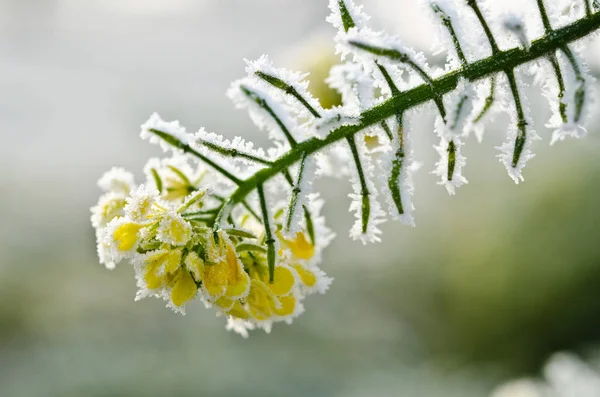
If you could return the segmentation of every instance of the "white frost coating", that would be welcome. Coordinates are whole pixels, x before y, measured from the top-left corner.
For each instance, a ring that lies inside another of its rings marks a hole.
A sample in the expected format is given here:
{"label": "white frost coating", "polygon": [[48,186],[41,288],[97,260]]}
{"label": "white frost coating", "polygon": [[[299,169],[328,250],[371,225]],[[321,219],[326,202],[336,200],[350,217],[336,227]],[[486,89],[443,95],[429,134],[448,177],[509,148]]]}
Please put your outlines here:
{"label": "white frost coating", "polygon": [[490,95],[492,80],[488,79],[483,82],[479,82],[475,83],[476,96],[473,105],[473,113],[465,129],[465,135],[468,136],[473,133],[480,144],[482,142],[486,124],[490,124],[499,114],[507,108],[507,94],[505,86],[501,84],[500,79],[496,78],[496,82],[493,96],[494,100],[491,106],[480,120],[476,120],[483,110],[485,106],[486,102]]}
{"label": "white frost coating", "polygon": [[296,72],[283,68],[275,68],[272,62],[266,55],[263,55],[255,61],[250,61],[246,60],[247,65],[246,70],[248,77],[256,79],[256,84],[266,90],[271,97],[279,101],[285,105],[286,109],[290,111],[298,120],[302,120],[309,124],[316,118],[298,99],[287,93],[283,90],[275,87],[255,74],[261,72],[279,79],[295,89],[298,94],[318,113],[320,114],[323,110],[318,100],[308,90],[309,83],[306,79],[308,73],[302,73]]}
{"label": "white frost coating", "polygon": [[366,186],[369,193],[370,210],[369,215],[367,229],[363,234],[362,213],[363,215],[363,201],[362,188],[358,172],[356,166],[352,167],[351,177],[353,192],[349,194],[351,201],[349,211],[355,213],[356,220],[350,231],[350,237],[356,240],[360,240],[364,244],[372,242],[381,242],[381,231],[377,226],[385,221],[386,213],[382,208],[378,200],[378,191],[373,182],[373,175],[375,175],[375,169],[372,160],[367,152],[362,134],[358,134],[355,140],[361,163],[362,168],[366,181]]}
{"label": "white frost coating", "polygon": [[[438,184],[444,186],[450,195],[454,195],[456,187],[457,188],[469,182],[462,174],[463,167],[466,166],[466,159],[462,154],[462,148],[464,144],[461,139],[457,137],[450,141],[441,136],[439,145],[434,146],[440,157],[436,163],[436,167],[432,173],[440,177]],[[454,170],[452,174],[452,180],[448,179],[449,163],[449,157],[450,143],[454,142],[455,158]]]}
{"label": "white frost coating", "polygon": [[462,16],[458,14],[462,7],[458,7],[452,0],[420,0],[421,6],[425,10],[436,27],[436,34],[439,39],[436,43],[433,49],[434,54],[447,53],[447,61],[446,70],[455,69],[461,65],[455,46],[453,39],[449,31],[442,22],[442,15],[434,9],[437,8],[443,13],[443,16],[450,19],[453,29],[457,37],[463,51],[466,55],[469,51],[470,36],[465,33]]}
{"label": "white frost coating", "polygon": [[165,122],[157,113],[153,113],[150,117],[141,127],[140,138],[149,140],[150,143],[159,144],[163,151],[173,151],[179,154],[180,150],[172,146],[154,134],[149,130],[156,130],[164,132],[176,138],[186,145],[189,139],[189,135],[186,133],[186,129],[180,125],[179,121]]}
{"label": "white frost coating", "polygon": [[[530,116],[530,108],[524,95],[520,95],[521,103],[527,125],[526,128],[526,139],[518,163],[513,167],[512,163],[517,137],[519,132],[518,125],[518,118],[516,109],[514,103],[507,108],[510,120],[507,132],[507,140],[500,146],[496,148],[502,152],[496,156],[505,166],[509,175],[517,185],[523,181],[522,171],[528,161],[536,156],[532,150],[532,145],[533,141],[541,139],[533,128],[533,122]],[[523,79],[516,77],[517,82],[524,86]],[[520,92],[524,91],[519,89]]]}
{"label": "white frost coating", "polygon": [[342,63],[331,68],[330,73],[326,81],[330,88],[335,89],[342,97],[343,109],[347,111],[349,115],[358,116],[362,110],[371,107],[374,103],[374,81],[371,75],[366,73],[360,64],[352,63]]}
{"label": "white frost coating", "polygon": [[284,230],[285,236],[288,237],[293,238],[296,234],[302,228],[304,217],[303,205],[307,205],[308,195],[312,193],[313,182],[317,168],[317,164],[315,159],[313,156],[309,156],[305,159],[302,177],[298,182],[298,173],[292,176],[299,189],[296,198],[295,205],[291,209],[289,205],[291,202],[292,192],[290,192],[287,202],[286,211],[284,218],[287,224],[290,209],[293,211],[289,230]]}
{"label": "white frost coating", "polygon": [[133,174],[120,167],[114,167],[107,172],[98,180],[98,185],[104,192],[126,195],[135,187],[135,183]]}
{"label": "white frost coating", "polygon": [[307,261],[307,264],[313,268],[322,262],[322,256],[325,249],[332,242],[335,237],[335,233],[326,225],[325,217],[322,214],[322,209],[325,203],[318,193],[312,193],[307,196],[307,205],[312,218],[315,237],[315,251],[313,257]]}
{"label": "white frost coating", "polygon": [[[561,52],[559,60],[563,74],[565,86],[565,93],[563,100],[566,105],[566,111],[567,121],[563,122],[562,118],[555,113],[546,126],[554,130],[552,135],[551,144],[564,140],[569,137],[578,138],[583,137],[588,133],[584,126],[589,117],[589,110],[594,103],[593,88],[594,78],[589,75],[587,66],[574,50],[572,50],[575,61],[579,68],[581,73],[580,79],[578,78],[572,66]],[[584,96],[579,108],[577,108],[576,97]]]}
{"label": "white frost coating", "polygon": [[[379,185],[388,205],[388,213],[393,220],[398,220],[407,225],[415,227],[413,213],[415,209],[413,202],[414,189],[413,174],[420,168],[420,164],[415,161],[412,147],[411,132],[411,123],[409,114],[405,114],[403,118],[403,148],[404,156],[402,160],[402,165],[398,178],[395,182],[399,188],[403,212],[404,213],[400,214],[392,196],[389,185],[389,180],[394,161],[400,146],[400,142],[398,134],[394,133],[391,144],[391,148],[380,156],[378,164]],[[390,126],[393,131],[397,131],[397,125],[395,120],[390,120]]]}
{"label": "white frost coating", "polygon": [[221,164],[227,164],[227,166],[220,165],[240,178],[245,178],[255,173],[266,166],[265,164],[239,156],[232,156],[221,153],[208,147],[203,142],[210,143],[226,150],[232,150],[240,154],[247,154],[266,161],[272,161],[271,155],[278,151],[271,151],[267,155],[262,148],[254,149],[254,142],[249,142],[238,136],[230,140],[216,133],[208,132],[202,127],[193,137],[190,141],[190,146],[197,151],[207,157]]}
{"label": "white frost coating", "polygon": [[317,164],[316,177],[332,177],[340,179],[351,175],[353,164],[352,156],[345,142],[336,142],[324,150],[315,154]]}
{"label": "white frost coating", "polygon": [[442,130],[438,129],[438,135],[449,140],[457,136],[466,136],[468,131],[465,131],[473,116],[474,104],[477,99],[477,92],[472,84],[461,78],[453,94],[445,96],[447,98],[445,106],[448,112],[446,116],[446,124]]}
{"label": "white frost coating", "polygon": [[354,23],[355,26],[349,30],[359,30],[365,28],[366,24],[370,17],[362,11],[363,6],[356,6],[353,0],[329,0],[329,8],[332,12],[326,19],[327,22],[331,23],[334,28],[338,30],[338,31],[335,37],[336,47],[335,45],[336,54],[340,54],[343,61],[348,54],[342,43],[345,41],[346,33],[340,11],[339,3],[343,2]]}
{"label": "white frost coating", "polygon": [[379,56],[350,44],[352,42],[356,42],[368,45],[397,51],[407,57],[409,61],[423,69],[426,73],[430,74],[430,69],[424,54],[404,45],[399,37],[387,35],[382,32],[376,32],[364,27],[362,30],[352,29],[346,34],[345,38],[339,45],[344,51],[344,53],[353,55],[353,60],[363,65],[366,72],[373,73],[377,68],[374,61],[383,60],[397,65],[413,73],[414,69],[405,62],[401,62],[397,60]]}
{"label": "white frost coating", "polygon": [[525,23],[521,17],[514,13],[505,13],[501,18],[504,29],[513,34],[516,38],[521,46],[527,50],[528,50],[530,46],[530,42],[528,38],[527,31]]}
{"label": "white frost coating", "polygon": [[227,91],[227,95],[233,102],[238,109],[246,109],[255,125],[262,131],[266,131],[271,139],[287,144],[288,140],[276,120],[264,109],[242,91],[242,86],[246,87],[263,100],[266,104],[279,119],[296,141],[301,141],[308,137],[307,130],[296,123],[289,115],[279,102],[273,99],[270,95],[270,90],[265,89],[262,84],[258,84],[256,78],[245,78],[233,82],[231,86]]}
{"label": "white frost coating", "polygon": [[[456,188],[468,183],[467,179],[462,174],[463,167],[466,165],[466,159],[462,154],[462,148],[464,144],[462,137],[466,137],[469,131],[466,127],[470,124],[474,109],[473,104],[476,96],[476,92],[472,85],[463,80],[460,80],[456,90],[457,94],[450,95],[446,105],[448,111],[445,124],[440,116],[436,117],[434,128],[436,133],[440,139],[440,143],[434,147],[440,156],[440,160],[436,163],[436,167],[432,173],[440,177],[438,184],[445,186],[450,195],[454,195]],[[450,177],[449,176],[450,161],[449,157],[451,145],[454,145],[454,168]]]}

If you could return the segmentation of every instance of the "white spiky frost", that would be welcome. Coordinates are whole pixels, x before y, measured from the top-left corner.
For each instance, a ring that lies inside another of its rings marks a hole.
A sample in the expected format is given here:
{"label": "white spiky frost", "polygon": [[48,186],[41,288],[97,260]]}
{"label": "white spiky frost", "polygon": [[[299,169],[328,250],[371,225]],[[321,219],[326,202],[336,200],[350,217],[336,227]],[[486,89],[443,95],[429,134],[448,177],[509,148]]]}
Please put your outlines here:
{"label": "white spiky frost", "polygon": [[373,161],[367,152],[362,133],[356,136],[356,146],[359,154],[361,165],[366,181],[366,186],[369,196],[370,207],[367,228],[363,233],[363,193],[358,171],[356,167],[352,167],[351,178],[353,193],[348,194],[351,199],[349,211],[355,214],[356,220],[350,231],[350,237],[356,240],[360,240],[364,244],[375,242],[381,242],[381,231],[378,226],[386,221],[386,214],[378,200],[378,190],[374,184],[372,176],[375,175],[375,169]]}
{"label": "white spiky frost", "polygon": [[184,144],[188,144],[189,135],[186,133],[186,129],[180,125],[179,121],[174,121],[168,122],[163,120],[157,113],[153,113],[150,117],[141,127],[140,137],[145,140],[149,140],[150,143],[157,144],[166,152],[169,151],[180,152],[180,150],[172,146],[168,143],[151,132],[151,130],[157,130],[168,134],[176,138]]}
{"label": "white spiky frost", "polygon": [[296,198],[293,206],[290,206],[293,193],[292,191],[289,193],[286,210],[284,218],[287,222],[290,215],[289,211],[292,211],[290,226],[289,230],[284,229],[284,233],[287,237],[291,237],[295,236],[297,232],[301,230],[303,223],[304,215],[303,206],[308,204],[308,195],[312,193],[313,182],[317,168],[316,158],[310,156],[305,159],[302,171],[302,176],[299,180],[298,178],[300,170],[299,166],[294,181],[297,189]]}
{"label": "white spiky frost", "polygon": [[[389,184],[390,172],[397,157],[398,152],[400,149],[400,140],[398,134],[393,134],[393,138],[388,150],[383,153],[379,158],[377,171],[381,192],[385,199],[388,205],[388,213],[393,220],[397,220],[407,225],[415,227],[415,223],[413,213],[415,209],[413,202],[414,188],[414,184],[413,177],[416,171],[420,168],[421,164],[415,161],[412,147],[411,132],[411,118],[407,112],[403,118],[402,136],[403,150],[402,166],[397,179],[394,183],[398,185],[403,212],[400,213],[391,193]],[[389,120],[389,124],[393,131],[397,131],[398,127],[395,120]]]}
{"label": "white spiky frost", "polygon": [[330,88],[334,89],[342,96],[343,109],[353,116],[358,117],[361,111],[372,106],[375,102],[374,91],[374,80],[372,75],[366,73],[362,65],[355,63],[342,63],[331,68],[329,76],[326,81]]}
{"label": "white spiky frost", "polygon": [[323,110],[319,102],[308,89],[309,83],[307,79],[308,73],[302,73],[293,71],[283,68],[276,68],[271,60],[265,55],[263,55],[254,61],[246,60],[247,65],[246,70],[249,79],[256,79],[256,85],[267,91],[269,96],[274,99],[283,104],[286,110],[292,114],[300,121],[309,125],[315,120],[316,116],[311,113],[299,100],[280,88],[275,87],[256,75],[258,71],[281,80],[295,89],[298,94],[318,113],[320,114]]}
{"label": "white spiky frost", "polygon": [[349,31],[354,30],[359,30],[364,28],[370,17],[362,11],[363,6],[357,6],[353,0],[329,0],[329,8],[331,12],[326,19],[337,31],[335,38],[336,45],[335,47],[336,53],[341,55],[342,60],[345,60],[348,53],[344,43],[346,37],[346,33],[340,10],[340,3],[343,3],[353,21],[355,26],[349,29]]}
{"label": "white spiky frost", "polygon": [[[558,57],[566,88],[563,100],[566,105],[566,111],[567,121],[563,122],[561,116],[556,117],[556,113],[549,121],[546,127],[554,129],[551,141],[551,144],[564,140],[569,137],[578,138],[583,137],[588,133],[584,126],[589,117],[589,110],[593,105],[595,101],[593,94],[594,91],[592,87],[595,80],[589,73],[587,65],[577,53],[576,50],[572,50],[575,63],[580,71],[580,77],[576,74],[573,67],[567,60],[563,53]],[[576,101],[579,94],[583,97],[581,105],[578,110]]]}
{"label": "white spiky frost", "polygon": [[530,42],[527,33],[526,25],[523,19],[518,15],[514,13],[505,13],[501,18],[502,24],[504,29],[514,35],[517,40],[519,45],[528,50],[530,46]]}
{"label": "white spiky frost", "polygon": [[400,62],[391,58],[376,55],[368,51],[360,49],[350,43],[357,42],[376,47],[394,50],[401,54],[405,55],[411,62],[419,67],[429,74],[431,71],[424,54],[404,45],[399,37],[385,34],[382,32],[376,32],[368,28],[365,28],[360,30],[352,29],[345,35],[345,40],[340,43],[341,48],[344,48],[345,53],[352,54],[354,62],[362,64],[364,69],[369,73],[374,73],[377,68],[375,61],[385,60],[386,62],[395,64],[414,74],[413,68],[405,62]]}
{"label": "white spiky frost", "polygon": [[[461,79],[456,90],[457,94],[453,94],[448,96],[446,107],[448,111],[445,122],[440,116],[436,117],[434,129],[440,140],[439,144],[433,148],[435,148],[440,157],[433,172],[432,173],[440,177],[439,184],[445,187],[450,195],[454,195],[456,188],[468,183],[467,179],[462,174],[463,169],[466,165],[466,159],[462,152],[464,141],[468,133],[467,126],[471,124],[474,109],[473,104],[475,100],[476,91],[471,84]],[[449,175],[450,159],[449,157],[451,145],[454,145],[454,166],[452,175]]]}
{"label": "white spiky frost", "polygon": [[135,187],[135,183],[133,174],[120,167],[112,167],[109,171],[105,172],[98,182],[98,186],[105,192],[123,195],[127,195]]}
{"label": "white spiky frost", "polygon": [[310,135],[308,131],[291,118],[286,110],[278,101],[273,99],[269,93],[271,90],[267,89],[257,82],[257,78],[246,78],[235,81],[228,90],[227,95],[233,102],[238,109],[243,109],[247,110],[254,124],[261,130],[267,132],[270,138],[287,145],[288,139],[275,119],[264,109],[242,91],[242,87],[246,87],[264,101],[264,102],[279,119],[296,141],[300,141],[305,139]]}
{"label": "white spiky frost", "polygon": [[[496,156],[505,167],[509,175],[517,185],[524,180],[522,172],[528,161],[532,159],[535,155],[532,150],[533,141],[541,139],[533,127],[533,121],[530,116],[530,109],[525,95],[520,95],[520,99],[526,123],[526,139],[519,160],[515,166],[513,166],[513,156],[515,151],[516,141],[519,132],[518,123],[519,122],[517,112],[513,101],[513,106],[508,106],[507,109],[510,120],[506,136],[506,140],[502,145],[496,148],[502,152]],[[517,77],[517,81],[524,87],[523,79]]]}
{"label": "white spiky frost", "polygon": [[438,8],[445,18],[449,18],[453,29],[457,37],[465,56],[471,55],[471,37],[467,35],[463,25],[463,15],[458,14],[464,11],[464,7],[459,7],[451,0],[420,0],[421,6],[429,16],[436,28],[436,34],[439,39],[435,44],[433,51],[434,54],[447,53],[447,62],[446,69],[451,70],[457,68],[462,64],[455,48],[455,44],[449,31],[442,22],[442,15],[434,9]]}

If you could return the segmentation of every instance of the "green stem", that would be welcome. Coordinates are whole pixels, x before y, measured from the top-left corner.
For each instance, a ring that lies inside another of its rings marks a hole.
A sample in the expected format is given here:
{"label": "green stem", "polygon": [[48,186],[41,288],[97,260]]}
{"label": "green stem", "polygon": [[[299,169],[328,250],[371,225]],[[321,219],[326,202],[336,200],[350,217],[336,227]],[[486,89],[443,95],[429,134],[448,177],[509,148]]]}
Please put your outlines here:
{"label": "green stem", "polygon": [[246,95],[260,107],[268,113],[273,119],[282,131],[291,147],[293,148],[298,144],[294,138],[287,127],[273,110],[266,100],[253,91],[249,88],[241,84],[240,88],[245,95]]}
{"label": "green stem", "polygon": [[537,4],[538,8],[546,34],[547,34],[553,31],[553,29],[549,20],[549,18],[543,0],[537,0]]}
{"label": "green stem", "polygon": [[290,230],[291,224],[297,204],[298,199],[298,195],[301,193],[301,189],[300,185],[302,180],[305,168],[305,164],[307,157],[305,153],[300,161],[297,180],[296,184],[293,187],[290,201],[289,208],[287,215],[285,228],[287,232]]}
{"label": "green stem", "polygon": [[473,123],[477,123],[481,121],[486,114],[488,113],[492,106],[495,99],[495,95],[496,77],[494,76],[491,80],[489,93],[485,100],[484,105],[482,109],[474,120]]}
{"label": "green stem", "polygon": [[437,14],[441,19],[443,24],[448,31],[454,44],[455,50],[460,61],[463,66],[467,66],[468,62],[462,49],[462,47],[453,25],[450,16],[445,13],[438,4],[432,2],[431,6],[435,14]]}
{"label": "green stem", "polygon": [[[260,170],[242,182],[225,203],[223,207],[231,207],[241,202],[259,185],[267,181],[299,161],[305,152],[309,155],[317,152],[339,141],[353,136],[358,132],[370,126],[378,123],[396,114],[397,109],[410,109],[432,100],[435,96],[428,84],[423,84],[405,92],[400,97],[393,97],[363,112],[359,123],[340,127],[332,131],[324,139],[311,138],[299,143],[297,147],[289,151],[273,162],[270,167]],[[600,28],[600,13],[595,13],[571,24],[556,30],[534,41],[528,50],[521,48],[515,48],[497,53],[491,56],[472,63],[466,67],[448,73],[432,81],[433,86],[439,96],[454,91],[460,79],[466,79],[474,81],[489,77],[548,55],[567,43],[580,39]]]}
{"label": "green stem", "polygon": [[579,84],[575,91],[575,104],[574,121],[579,122],[585,101],[586,92],[585,91],[585,80],[581,69],[573,53],[567,44],[564,44],[560,49],[566,56],[576,76],[576,79]]}
{"label": "green stem", "polygon": [[242,152],[236,149],[232,148],[225,148],[218,145],[212,142],[207,141],[199,139],[195,141],[198,144],[207,147],[207,148],[224,156],[242,158],[261,164],[266,165],[271,165],[272,161],[261,158],[248,153]]}
{"label": "green stem", "polygon": [[513,97],[517,114],[517,120],[518,133],[515,142],[515,146],[513,154],[512,165],[513,168],[517,167],[519,161],[527,138],[527,123],[523,109],[517,84],[513,69],[505,71]]}
{"label": "green stem", "polygon": [[360,156],[354,139],[354,135],[347,137],[347,141],[351,150],[358,174],[361,188],[362,202],[361,215],[362,213],[362,232],[363,234],[367,233],[370,214],[370,202],[369,195],[370,195],[361,162]]}
{"label": "green stem", "polygon": [[559,113],[564,124],[568,122],[566,110],[567,106],[564,101],[564,97],[566,89],[564,81],[558,60],[555,54],[553,53],[548,56],[548,58],[554,71],[559,89],[558,95],[559,103]]}
{"label": "green stem", "polygon": [[494,36],[477,3],[477,0],[467,0],[467,4],[472,8],[478,19],[485,33],[492,50],[492,55],[498,54],[500,51],[498,47]]}
{"label": "green stem", "polygon": [[165,132],[159,130],[153,129],[149,129],[149,131],[164,140],[171,145],[185,153],[190,154],[196,157],[213,168],[218,172],[237,185],[241,185],[242,181],[213,161],[209,158],[203,155],[173,136]]}
{"label": "green stem", "polygon": [[269,279],[270,283],[274,283],[275,257],[275,241],[273,237],[273,233],[270,226],[270,219],[266,201],[262,184],[257,186],[257,191],[260,203],[265,231],[266,240],[267,248],[267,258],[269,273]]}
{"label": "green stem", "polygon": [[284,91],[287,94],[292,96],[298,100],[314,117],[319,118],[321,117],[319,113],[311,106],[305,98],[301,96],[295,88],[284,81],[274,76],[272,76],[261,71],[257,71],[255,74],[260,78],[277,88]]}

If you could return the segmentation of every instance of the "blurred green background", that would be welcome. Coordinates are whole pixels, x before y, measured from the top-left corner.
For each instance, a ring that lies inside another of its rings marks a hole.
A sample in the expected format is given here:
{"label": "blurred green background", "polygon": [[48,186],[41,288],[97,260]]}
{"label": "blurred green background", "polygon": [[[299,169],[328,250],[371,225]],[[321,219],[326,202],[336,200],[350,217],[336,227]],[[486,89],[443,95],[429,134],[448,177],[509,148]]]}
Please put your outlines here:
{"label": "blurred green background", "polygon": [[[89,222],[89,209],[100,194],[94,183],[104,170],[118,164],[140,174],[146,159],[161,152],[138,139],[139,126],[155,110],[166,119],[178,119],[192,131],[202,126],[230,137],[238,134],[266,144],[243,112],[235,111],[223,94],[230,81],[243,75],[243,58],[253,59],[266,52],[284,67],[313,71],[315,93],[328,95],[319,84],[332,60],[332,29],[325,24],[326,2],[167,0],[0,0],[0,135],[0,192],[0,396],[261,396],[486,396],[498,384],[510,378],[537,374],[547,357],[560,350],[584,352],[600,343],[600,208],[600,141],[594,116],[588,138],[547,147],[550,133],[543,126],[549,114],[545,100],[534,90],[529,93],[538,130],[544,140],[536,144],[537,156],[525,170],[526,183],[515,186],[494,156],[503,139],[507,120],[501,116],[488,130],[483,145],[471,140],[466,148],[468,185],[451,198],[429,173],[436,159],[431,115],[425,111],[414,125],[415,153],[423,165],[416,178],[416,229],[385,223],[383,243],[364,247],[346,237],[353,218],[347,213],[349,186],[342,181],[321,180],[316,184],[328,201],[324,211],[338,236],[325,255],[324,269],[336,279],[327,295],[307,299],[306,312],[291,326],[277,325],[270,336],[255,331],[247,341],[224,330],[224,320],[196,303],[184,318],[170,311],[158,299],[133,303],[136,288],[132,269],[124,264],[111,273],[96,263],[94,234]],[[409,43],[427,51],[430,25],[422,24],[414,1],[377,0],[366,4],[375,26],[392,25]],[[599,46],[595,43],[589,51],[593,68]],[[398,24],[390,24],[389,10],[397,16]]]}

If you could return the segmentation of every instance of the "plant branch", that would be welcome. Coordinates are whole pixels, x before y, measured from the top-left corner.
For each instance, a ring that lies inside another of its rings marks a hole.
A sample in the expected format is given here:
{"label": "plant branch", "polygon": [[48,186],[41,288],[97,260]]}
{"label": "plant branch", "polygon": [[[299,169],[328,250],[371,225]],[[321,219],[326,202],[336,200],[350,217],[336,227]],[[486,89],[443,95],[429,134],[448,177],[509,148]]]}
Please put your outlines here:
{"label": "plant branch", "polygon": [[[406,91],[402,95],[393,97],[363,112],[359,123],[340,127],[332,131],[323,139],[314,137],[301,142],[294,148],[272,163],[270,167],[258,171],[253,175],[240,183],[229,199],[224,203],[224,207],[231,207],[243,201],[247,195],[259,186],[299,161],[305,153],[309,155],[317,152],[339,141],[353,136],[358,132],[374,124],[378,123],[396,114],[398,109],[410,109],[433,99],[438,95],[443,95],[455,90],[460,79],[466,79],[474,81],[493,76],[506,70],[510,70],[539,58],[545,57],[569,43],[585,37],[600,28],[600,13],[594,13],[571,24],[555,30],[532,42],[529,49],[515,48],[504,51],[499,51],[491,56],[472,63],[467,66],[451,72],[431,81],[431,84],[423,84]],[[434,87],[434,93],[430,87]]]}

